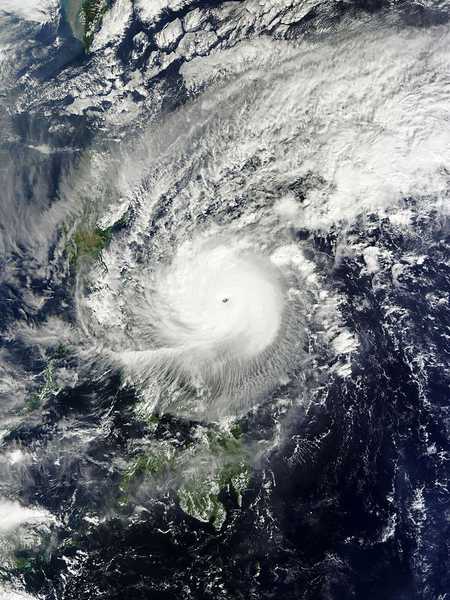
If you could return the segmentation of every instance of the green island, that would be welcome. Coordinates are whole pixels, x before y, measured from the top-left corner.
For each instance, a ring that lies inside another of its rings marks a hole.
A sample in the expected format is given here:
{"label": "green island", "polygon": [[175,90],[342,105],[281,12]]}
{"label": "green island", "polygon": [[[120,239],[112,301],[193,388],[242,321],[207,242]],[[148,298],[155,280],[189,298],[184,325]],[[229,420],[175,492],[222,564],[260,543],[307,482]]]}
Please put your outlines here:
{"label": "green island", "polygon": [[[145,481],[150,479],[156,484],[163,479],[175,488],[180,507],[185,513],[202,522],[210,523],[216,530],[220,530],[226,518],[226,511],[219,497],[223,491],[227,491],[233,495],[238,506],[241,506],[242,496],[248,487],[251,474],[249,452],[244,443],[237,427],[231,432],[226,432],[208,429],[196,444],[190,447],[180,450],[166,441],[153,444],[152,448],[142,453],[129,465],[124,474],[120,486],[121,493],[120,504],[125,505],[128,501],[128,497]],[[196,469],[190,468],[195,463]]]}
{"label": "green island", "polygon": [[83,43],[86,51],[89,52],[96,32],[99,30],[104,13],[108,10],[108,4],[106,0],[63,0],[62,5],[64,16],[72,31],[73,35]]}
{"label": "green island", "polygon": [[54,374],[54,361],[50,359],[43,373],[44,382],[40,389],[28,398],[25,403],[25,408],[27,412],[31,412],[39,408],[50,396],[58,391],[58,387],[55,381]]}
{"label": "green island", "polygon": [[90,258],[97,259],[100,255],[103,249],[109,245],[112,237],[112,227],[103,230],[97,227],[93,229],[78,228],[71,239],[66,243],[66,251],[70,264],[76,264],[81,258]]}

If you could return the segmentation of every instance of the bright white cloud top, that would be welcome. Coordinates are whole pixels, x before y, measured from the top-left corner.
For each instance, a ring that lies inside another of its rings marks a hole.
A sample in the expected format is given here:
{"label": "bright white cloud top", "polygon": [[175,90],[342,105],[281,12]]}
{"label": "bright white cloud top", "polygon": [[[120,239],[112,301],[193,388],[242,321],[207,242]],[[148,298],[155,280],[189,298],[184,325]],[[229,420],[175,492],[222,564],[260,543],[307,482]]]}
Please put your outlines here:
{"label": "bright white cloud top", "polygon": [[162,273],[156,282],[154,298],[149,300],[154,317],[156,338],[161,343],[179,351],[201,355],[212,366],[217,362],[221,363],[233,360],[248,360],[258,355],[273,343],[280,328],[283,309],[282,292],[277,274],[269,262],[254,255],[245,248],[245,244],[231,244],[222,239],[217,245],[213,242],[184,244],[170,267]]}
{"label": "bright white cloud top", "polygon": [[0,13],[5,13],[12,14],[24,20],[41,23],[45,23],[51,20],[58,8],[59,3],[58,0],[2,0],[0,7]]}
{"label": "bright white cloud top", "polygon": [[114,359],[119,361],[134,381],[141,381],[148,410],[156,407],[214,418],[246,408],[262,393],[269,389],[286,374],[291,338],[292,310],[282,273],[268,257],[257,253],[257,247],[250,240],[210,234],[205,234],[193,240],[187,240],[180,245],[171,262],[142,277],[143,292],[132,309],[137,350],[114,353]]}

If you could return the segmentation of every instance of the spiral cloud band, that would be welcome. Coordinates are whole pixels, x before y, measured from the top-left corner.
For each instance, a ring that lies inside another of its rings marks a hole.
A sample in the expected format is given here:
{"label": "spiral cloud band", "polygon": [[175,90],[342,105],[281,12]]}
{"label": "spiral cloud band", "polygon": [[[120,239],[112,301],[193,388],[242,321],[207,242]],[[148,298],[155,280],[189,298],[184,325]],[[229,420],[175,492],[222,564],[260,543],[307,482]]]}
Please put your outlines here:
{"label": "spiral cloud band", "polygon": [[[275,397],[280,382],[292,381],[291,396],[300,397],[303,378],[320,378],[322,370],[304,367],[319,354],[333,376],[347,377],[351,371],[349,358],[358,346],[358,336],[340,313],[340,290],[330,275],[343,256],[353,253],[351,228],[367,215],[401,225],[409,222],[408,210],[401,209],[404,197],[418,197],[426,210],[432,196],[441,197],[448,183],[442,160],[448,145],[439,125],[443,118],[441,102],[429,107],[435,84],[445,88],[444,76],[439,74],[439,83],[423,79],[418,58],[427,51],[430,72],[442,73],[448,36],[436,40],[431,53],[429,35],[413,36],[387,28],[382,40],[376,30],[341,34],[334,46],[311,41],[300,50],[291,45],[258,44],[241,46],[227,52],[221,79],[216,81],[214,57],[185,65],[182,75],[191,100],[149,127],[123,154],[118,171],[102,178],[117,182],[113,202],[107,185],[97,223],[102,230],[121,222],[99,260],[79,275],[77,317],[89,345],[99,349],[98,356],[121,369],[125,381],[140,391],[146,411],[171,411],[191,417],[211,418],[240,412]],[[364,250],[372,274],[376,272],[378,259]],[[386,66],[380,71],[380,54]],[[405,81],[405,68],[412,76]]]}
{"label": "spiral cloud band", "polygon": [[282,274],[268,257],[257,255],[249,242],[243,239],[211,236],[183,242],[170,264],[160,268],[150,275],[133,319],[139,325],[142,350],[120,353],[120,361],[127,371],[142,382],[147,407],[182,412],[188,410],[190,415],[215,417],[236,412],[250,404],[284,375],[288,366],[288,352],[282,351],[288,340],[290,309]]}

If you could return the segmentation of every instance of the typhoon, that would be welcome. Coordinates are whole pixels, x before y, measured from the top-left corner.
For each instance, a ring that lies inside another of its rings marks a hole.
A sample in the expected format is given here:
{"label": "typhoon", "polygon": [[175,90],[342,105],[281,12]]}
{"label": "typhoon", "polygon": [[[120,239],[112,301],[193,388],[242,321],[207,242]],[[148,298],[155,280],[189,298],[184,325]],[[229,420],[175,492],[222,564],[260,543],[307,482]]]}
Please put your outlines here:
{"label": "typhoon", "polygon": [[209,415],[232,414],[238,410],[247,409],[256,398],[271,387],[282,376],[286,376],[290,353],[296,346],[288,347],[289,325],[289,313],[294,311],[286,296],[281,276],[269,259],[255,255],[250,244],[219,237],[182,244],[171,264],[149,275],[149,279],[142,292],[142,298],[135,311],[135,335],[143,349],[139,351],[121,352],[120,359],[149,390],[156,380],[160,387],[170,385],[172,390],[153,400],[157,402],[164,399],[175,411],[181,400],[174,388],[177,382],[187,396],[189,388],[199,404],[190,406],[191,414],[201,414],[201,409]]}
{"label": "typhoon", "polygon": [[[78,316],[94,345],[104,348],[99,354],[124,373],[124,381],[138,387],[145,412],[164,411],[210,419],[244,412],[298,371],[307,372],[315,351],[306,352],[305,321],[317,332],[313,344],[336,352],[336,369],[347,372],[346,360],[358,346],[358,335],[346,330],[335,307],[341,300],[320,274],[320,253],[301,238],[306,232],[334,230],[339,221],[358,218],[370,210],[392,219],[392,203],[413,192],[426,207],[430,193],[439,194],[446,189],[447,172],[441,166],[448,140],[430,114],[423,120],[421,110],[409,115],[407,108],[413,88],[417,107],[427,107],[431,80],[416,88],[421,76],[411,57],[433,44],[429,57],[439,71],[445,41],[419,37],[400,39],[388,29],[381,41],[376,30],[363,33],[340,34],[338,55],[327,44],[295,46],[263,42],[224,52],[225,74],[198,98],[199,77],[207,83],[214,72],[214,61],[203,60],[204,73],[199,75],[197,59],[183,66],[183,75],[191,90],[191,100],[147,130],[137,144],[130,145],[118,171],[122,187],[119,203],[104,207],[98,223],[112,227],[121,219],[127,224],[104,250],[101,263],[80,276]],[[378,52],[386,54],[380,94],[372,94],[373,80],[379,73]],[[412,64],[409,79],[401,75],[405,58]],[[361,56],[354,60],[354,45],[364,48]],[[346,247],[345,235],[337,244],[345,254]],[[442,107],[437,103],[433,110],[437,119]],[[377,249],[369,266],[378,262]],[[390,108],[395,97],[396,111]]]}

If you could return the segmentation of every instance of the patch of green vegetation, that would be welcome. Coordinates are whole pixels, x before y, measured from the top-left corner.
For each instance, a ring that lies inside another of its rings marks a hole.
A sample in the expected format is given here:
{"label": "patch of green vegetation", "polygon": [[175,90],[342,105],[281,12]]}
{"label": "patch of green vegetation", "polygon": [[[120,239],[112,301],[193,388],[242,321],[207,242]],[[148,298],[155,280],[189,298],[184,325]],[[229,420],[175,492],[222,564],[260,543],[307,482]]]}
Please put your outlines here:
{"label": "patch of green vegetation", "polygon": [[110,228],[103,230],[96,228],[93,230],[78,230],[74,236],[74,241],[77,251],[77,255],[89,255],[96,258],[101,252],[110,242],[112,235]]}
{"label": "patch of green vegetation", "polygon": [[75,233],[67,246],[67,251],[70,263],[75,263],[80,259],[84,257],[90,257],[95,259],[99,257],[103,249],[109,245],[112,237],[112,228],[108,228],[104,230],[97,228],[91,230],[79,228]]}
{"label": "patch of green vegetation", "polygon": [[223,466],[219,473],[219,482],[221,489],[226,488],[234,492],[238,505],[241,506],[242,495],[249,485],[251,472],[249,466],[244,462],[238,463],[228,463]]}
{"label": "patch of green vegetation", "polygon": [[64,344],[60,343],[53,352],[52,354],[52,358],[56,360],[59,360],[65,358],[69,353],[69,349],[64,346]]}
{"label": "patch of green vegetation", "polygon": [[104,14],[108,8],[108,5],[105,0],[83,0],[81,7],[82,22],[84,23],[84,36],[83,40],[86,50],[89,51],[95,35],[99,28]]}
{"label": "patch of green vegetation", "polygon": [[175,466],[175,450],[171,447],[166,446],[162,448],[156,448],[151,452],[140,455],[130,466],[126,471],[121,482],[121,489],[126,493],[132,484],[148,476],[155,477],[160,477],[170,472]]}
{"label": "patch of green vegetation", "polygon": [[209,431],[207,435],[210,449],[213,454],[219,457],[222,457],[228,461],[235,459],[240,460],[248,454],[248,451],[243,442],[241,435],[236,428],[230,433],[232,434],[215,431]]}
{"label": "patch of green vegetation", "polygon": [[[176,489],[179,505],[185,513],[205,523],[210,523],[216,530],[220,530],[226,518],[226,510],[220,499],[221,492],[226,491],[241,505],[242,494],[248,488],[251,472],[251,460],[250,451],[245,444],[240,428],[236,426],[232,431],[224,431],[217,428],[199,426],[194,441],[188,446],[174,445],[164,440],[154,440],[151,447],[135,458],[123,475],[120,486],[119,506],[126,507],[129,503],[129,499],[146,479],[150,479],[153,488],[167,485]],[[160,415],[147,416],[147,422],[156,429],[160,421]]]}
{"label": "patch of green vegetation", "polygon": [[219,531],[222,526],[226,517],[226,512],[224,507],[218,498],[220,490],[217,481],[205,479],[192,479],[178,489],[177,493],[180,506],[184,512],[202,522],[209,523]]}
{"label": "patch of green vegetation", "polygon": [[160,422],[160,418],[157,414],[153,414],[148,417],[147,417],[146,421],[150,430],[155,432]]}
{"label": "patch of green vegetation", "polygon": [[31,412],[38,409],[41,405],[41,401],[40,394],[35,392],[32,396],[27,399],[25,403],[27,412]]}
{"label": "patch of green vegetation", "polygon": [[238,503],[240,506],[243,491],[248,487],[251,471],[249,466],[250,460],[249,449],[243,444],[241,427],[237,424],[231,429],[230,433],[209,432],[208,437],[210,446],[212,453],[216,455],[221,465],[218,471],[218,480],[220,489],[227,489],[234,492]]}
{"label": "patch of green vegetation", "polygon": [[231,428],[230,431],[231,435],[235,438],[238,439],[242,437],[242,429],[240,424],[238,423],[240,422],[236,422]]}
{"label": "patch of green vegetation", "polygon": [[54,367],[53,360],[50,360],[44,372],[44,383],[38,392],[31,395],[31,397],[26,400],[25,404],[26,410],[30,412],[39,408],[50,396],[59,390],[54,378]]}
{"label": "patch of green vegetation", "polygon": [[149,474],[153,476],[159,476],[171,469],[174,465],[174,458],[172,454],[168,455],[163,453],[153,452],[155,453],[139,458],[135,466],[135,475],[144,475]]}
{"label": "patch of green vegetation", "polygon": [[17,549],[14,554],[14,569],[22,574],[26,575],[44,568],[48,561],[48,557],[44,548],[42,547],[36,549]]}
{"label": "patch of green vegetation", "polygon": [[16,557],[14,563],[15,569],[23,573],[25,572],[29,572],[33,570],[33,562],[30,558],[20,557]]}
{"label": "patch of green vegetation", "polygon": [[242,494],[249,485],[251,471],[249,465],[250,461],[249,452],[243,442],[240,427],[235,427],[232,432],[223,432],[215,430],[209,430],[206,434],[208,449],[211,454],[216,465],[213,473],[199,475],[186,481],[178,490],[178,497],[181,508],[188,514],[201,521],[211,523],[218,531],[222,526],[227,513],[219,498],[220,492],[225,489],[234,493],[237,503],[241,504]]}

